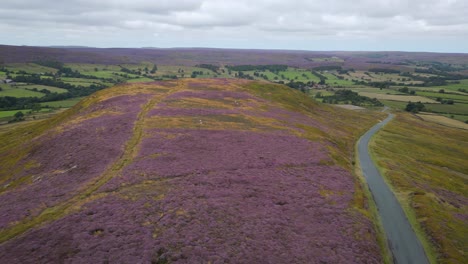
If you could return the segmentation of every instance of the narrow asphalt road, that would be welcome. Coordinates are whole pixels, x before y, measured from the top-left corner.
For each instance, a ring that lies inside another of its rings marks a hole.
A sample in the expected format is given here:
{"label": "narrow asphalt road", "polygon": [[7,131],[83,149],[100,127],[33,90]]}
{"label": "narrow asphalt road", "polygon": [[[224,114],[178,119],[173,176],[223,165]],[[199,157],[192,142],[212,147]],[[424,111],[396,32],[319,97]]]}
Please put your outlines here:
{"label": "narrow asphalt road", "polygon": [[429,262],[422,246],[399,203],[395,196],[383,179],[370,157],[368,150],[369,141],[372,136],[387,123],[393,119],[394,115],[390,113],[387,118],[373,127],[365,134],[361,138],[358,143],[358,153],[363,174],[367,182],[379,212],[381,219],[393,256],[395,263],[402,264],[406,263],[417,264],[424,264]]}

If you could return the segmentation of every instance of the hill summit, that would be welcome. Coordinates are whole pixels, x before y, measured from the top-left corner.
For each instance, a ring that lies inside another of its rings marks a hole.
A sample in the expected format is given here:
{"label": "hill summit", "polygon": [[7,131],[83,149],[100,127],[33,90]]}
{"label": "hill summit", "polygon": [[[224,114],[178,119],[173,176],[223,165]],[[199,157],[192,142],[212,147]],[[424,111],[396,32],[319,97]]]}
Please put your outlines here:
{"label": "hill summit", "polygon": [[317,104],[301,93],[281,85],[238,80],[198,79],[122,85],[101,91],[85,99],[73,108],[49,120],[22,127],[3,135],[0,145],[0,244],[0,259],[6,263],[40,263],[61,262],[86,263],[108,262],[137,263],[196,263],[201,262],[290,263],[380,263],[382,258],[374,226],[366,207],[366,201],[359,183],[352,171],[352,157],[354,142],[360,134],[378,120],[375,114],[364,112],[358,113]]}

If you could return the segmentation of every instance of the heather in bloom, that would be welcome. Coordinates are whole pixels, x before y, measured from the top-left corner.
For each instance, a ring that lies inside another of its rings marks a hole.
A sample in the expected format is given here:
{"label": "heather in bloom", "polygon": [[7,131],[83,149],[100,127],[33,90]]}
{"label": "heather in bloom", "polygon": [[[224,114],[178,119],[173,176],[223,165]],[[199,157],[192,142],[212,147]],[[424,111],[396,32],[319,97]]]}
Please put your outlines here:
{"label": "heather in bloom", "polygon": [[[245,81],[219,80],[172,81],[161,89],[161,83],[146,84],[142,92],[117,95],[84,107],[66,123],[60,125],[54,132],[35,139],[32,152],[17,165],[34,164],[12,176],[9,182],[30,177],[31,181],[7,190],[0,194],[0,235],[22,228],[47,208],[58,208],[66,202],[72,203],[67,212],[56,219],[28,227],[24,233],[16,235],[0,244],[0,259],[6,263],[239,263],[382,263],[372,221],[354,209],[355,180],[349,170],[336,164],[330,152],[335,143],[328,134],[332,129],[312,113],[295,111],[273,100],[269,101],[249,92]],[[119,93],[123,93],[125,87],[119,87]]]}

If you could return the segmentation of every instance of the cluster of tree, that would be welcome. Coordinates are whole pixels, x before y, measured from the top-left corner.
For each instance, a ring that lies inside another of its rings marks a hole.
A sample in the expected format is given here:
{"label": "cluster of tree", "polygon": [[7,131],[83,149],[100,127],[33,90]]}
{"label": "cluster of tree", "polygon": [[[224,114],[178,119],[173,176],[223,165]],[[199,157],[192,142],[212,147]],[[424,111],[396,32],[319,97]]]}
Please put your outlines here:
{"label": "cluster of tree", "polygon": [[100,84],[91,84],[89,87],[77,86],[58,80],[51,78],[41,78],[40,75],[32,74],[34,75],[19,75],[13,78],[14,81],[19,82],[29,83],[41,85],[52,86],[67,89],[70,93],[76,97],[88,95],[95,91],[105,88],[107,86]]}
{"label": "cluster of tree", "polygon": [[287,85],[289,87],[300,91],[305,93],[307,92],[307,88],[313,86],[315,83],[311,81],[306,83],[298,81],[291,81],[285,85]]}
{"label": "cluster of tree", "polygon": [[74,97],[69,93],[50,93],[50,92],[44,96],[39,98],[37,97],[14,97],[8,96],[0,97],[0,110],[10,110],[29,109],[33,109],[33,105],[44,102],[56,101],[68,99]]}
{"label": "cluster of tree", "polygon": [[454,100],[450,99],[446,100],[439,97],[435,99],[437,100],[436,101],[440,102],[442,104],[446,104],[453,105],[455,103]]}
{"label": "cluster of tree", "polygon": [[287,65],[278,65],[274,64],[276,65],[244,65],[230,66],[226,66],[227,69],[233,71],[256,71],[256,70],[260,71],[264,71],[268,70],[272,72],[276,73],[280,71],[286,71],[288,67]]}
{"label": "cluster of tree", "polygon": [[156,64],[154,64],[153,67],[150,72],[152,74],[156,73],[156,72],[158,69]]}
{"label": "cluster of tree", "polygon": [[323,75],[316,71],[311,71],[312,74],[316,76],[320,79],[319,84],[322,85],[326,84],[327,77]]}
{"label": "cluster of tree", "polygon": [[322,96],[319,98],[323,98],[323,102],[333,104],[350,104],[358,106],[384,106],[381,102],[374,98],[364,97],[366,96],[361,96],[357,93],[350,90],[349,90],[343,89],[345,90],[337,90],[334,95],[326,96]]}
{"label": "cluster of tree", "polygon": [[399,88],[398,91],[400,91],[400,92],[412,95],[415,95],[416,94],[415,90],[409,90],[409,88],[407,87],[402,87],[404,88]]}
{"label": "cluster of tree", "polygon": [[399,74],[400,72],[399,70],[384,68],[372,68],[368,70],[369,72],[380,73],[394,73]]}
{"label": "cluster of tree", "polygon": [[121,67],[121,71],[126,73],[138,75],[141,75],[141,71],[137,70],[132,70],[127,68],[120,65],[119,66]]}
{"label": "cluster of tree", "polygon": [[59,69],[59,70],[64,67],[64,63],[53,59],[40,59],[36,61],[33,62],[36,64],[46,67],[52,68]]}
{"label": "cluster of tree", "polygon": [[204,74],[203,71],[193,71],[191,75],[191,78],[195,78],[199,75],[203,75]]}
{"label": "cluster of tree", "polygon": [[410,112],[415,113],[425,110],[425,107],[423,103],[419,102],[415,103],[411,102],[409,102],[405,108],[405,112],[406,111]]}
{"label": "cluster of tree", "polygon": [[235,77],[244,79],[253,80],[254,80],[254,77],[249,74],[245,73],[241,71],[237,72],[239,73],[235,73]]}
{"label": "cluster of tree", "polygon": [[[62,62],[54,60],[42,59],[44,60],[40,60],[33,62],[36,64],[47,67],[52,68],[58,69],[57,74],[55,75],[66,77],[77,78],[98,79],[100,79],[98,77],[90,75],[85,75],[81,74],[78,70],[74,70],[71,68],[67,67],[66,68]],[[24,71],[18,71],[18,74],[27,75],[28,73]],[[54,74],[50,73],[46,73],[42,75],[49,76],[55,76]],[[94,69],[97,70],[97,68]]]}
{"label": "cluster of tree", "polygon": [[24,113],[22,111],[18,111],[18,113],[17,111],[13,117],[13,119],[9,120],[8,123],[12,123],[22,121],[24,121]]}
{"label": "cluster of tree", "polygon": [[195,67],[204,68],[204,69],[208,69],[216,73],[218,73],[218,71],[220,67],[216,65],[208,64],[199,64],[195,65]]}
{"label": "cluster of tree", "polygon": [[177,75],[162,75],[162,78],[171,79],[178,79]]}
{"label": "cluster of tree", "polygon": [[323,66],[314,67],[313,70],[316,71],[331,71],[335,70],[339,71],[343,69],[342,68],[341,66],[333,65],[325,65]]}

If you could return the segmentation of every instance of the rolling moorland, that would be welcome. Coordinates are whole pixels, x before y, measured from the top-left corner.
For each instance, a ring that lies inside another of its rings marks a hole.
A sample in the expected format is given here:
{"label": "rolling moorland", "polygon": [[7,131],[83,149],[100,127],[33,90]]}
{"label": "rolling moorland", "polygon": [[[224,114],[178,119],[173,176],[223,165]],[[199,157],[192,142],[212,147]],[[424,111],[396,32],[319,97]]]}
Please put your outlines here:
{"label": "rolling moorland", "polygon": [[[0,123],[8,122],[20,109],[27,119],[38,118],[57,108],[67,108],[78,102],[80,98],[106,87],[125,82],[150,82],[156,80],[165,80],[187,78],[236,78],[254,80],[263,80],[285,84],[293,88],[301,90],[317,100],[328,103],[368,106],[377,106],[384,104],[395,109],[420,112],[421,117],[446,125],[467,128],[463,123],[468,122],[468,54],[413,53],[395,52],[324,52],[290,51],[234,50],[200,49],[149,49],[44,48],[30,47],[0,46],[0,80],[11,79],[15,84],[0,84]],[[408,102],[422,102],[419,107],[408,107]],[[348,89],[360,95],[349,94]]]}
{"label": "rolling moorland", "polygon": [[[390,107],[397,117],[377,134],[370,149],[374,159],[399,200],[424,246],[431,263],[467,263],[467,183],[468,77],[468,54],[381,52],[330,52],[188,49],[127,49],[51,48],[0,46],[0,79],[13,81],[0,85],[0,137],[2,199],[12,202],[3,203],[0,231],[0,256],[7,258],[26,249],[34,253],[23,261],[68,259],[102,261],[110,256],[119,258],[145,251],[145,260],[182,262],[192,259],[217,261],[247,255],[275,261],[299,262],[317,254],[317,260],[333,263],[364,256],[371,262],[389,261],[372,202],[368,202],[367,190],[354,175],[353,145],[365,131],[386,116],[380,112],[382,105]],[[341,239],[343,229],[360,232],[359,227],[368,231],[356,245],[359,249],[348,247],[351,240]],[[328,104],[361,106],[369,110],[353,111],[333,107]],[[257,244],[258,239],[272,242],[264,248]],[[89,248],[100,248],[93,256],[87,256]],[[337,233],[321,233],[317,230],[333,230],[342,227]],[[55,237],[49,245],[39,237]],[[228,233],[228,240],[219,240],[220,233]],[[227,244],[238,251],[223,252]],[[53,252],[49,250],[57,244],[66,244]],[[292,206],[285,214],[275,210]],[[265,181],[266,175],[273,177],[274,184]],[[50,160],[51,155],[64,158],[57,161]],[[311,209],[299,216],[299,208]],[[122,245],[122,241],[131,239],[131,245]],[[278,198],[287,200],[269,205]],[[117,217],[112,211],[126,212]],[[110,148],[106,142],[116,142]],[[92,146],[107,146],[99,150]],[[288,260],[285,256],[298,256]]]}
{"label": "rolling moorland", "polygon": [[376,225],[360,180],[353,175],[353,144],[363,132],[385,115],[374,111],[354,112],[320,104],[285,86],[252,81],[220,79],[204,80],[188,80],[119,85],[93,94],[70,109],[47,120],[19,127],[2,135],[0,153],[3,166],[0,171],[1,189],[0,258],[9,263],[74,261],[79,262],[151,262],[156,263],[205,261],[218,262],[242,260],[248,262],[349,262],[381,263],[384,246]]}

